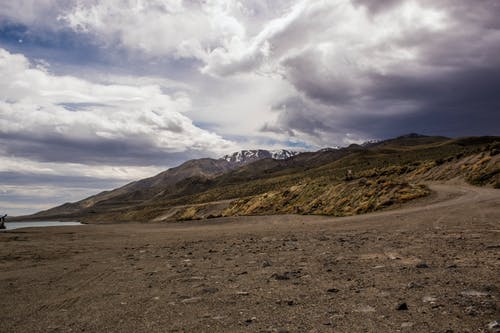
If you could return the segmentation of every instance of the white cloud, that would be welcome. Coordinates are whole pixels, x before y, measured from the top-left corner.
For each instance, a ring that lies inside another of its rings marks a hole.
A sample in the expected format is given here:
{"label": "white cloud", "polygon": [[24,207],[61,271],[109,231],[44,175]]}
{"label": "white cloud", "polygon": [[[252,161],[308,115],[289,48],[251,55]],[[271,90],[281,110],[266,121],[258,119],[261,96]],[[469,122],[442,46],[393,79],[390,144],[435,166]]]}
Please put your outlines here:
{"label": "white cloud", "polygon": [[63,0],[22,0],[18,1],[0,0],[0,7],[2,8],[0,12],[0,19],[4,18],[8,20],[27,25],[32,25],[55,28],[58,26],[57,17],[59,13],[69,8],[73,1]]}
{"label": "white cloud", "polygon": [[61,15],[60,19],[76,30],[93,33],[102,38],[106,42],[116,40],[124,46],[128,48],[140,50],[148,54],[159,56],[165,55],[181,57],[203,59],[211,49],[222,40],[229,41],[237,36],[244,37],[245,29],[231,13],[240,11],[239,3],[235,1],[215,1],[193,2],[173,0],[166,1],[154,0],[149,1],[129,0],[110,0],[103,2],[92,3],[86,2],[80,2],[65,14]]}
{"label": "white cloud", "polygon": [[21,136],[25,134],[34,139],[55,138],[72,142],[94,142],[98,147],[100,140],[136,143],[165,152],[181,152],[191,149],[201,151],[226,151],[232,144],[213,133],[197,128],[183,113],[189,110],[191,103],[189,97],[182,93],[171,96],[163,93],[158,85],[133,86],[97,84],[69,76],[54,76],[42,68],[34,68],[24,56],[10,53],[5,50],[0,49],[0,127],[0,134],[4,136]]}
{"label": "white cloud", "polygon": [[[207,1],[203,2],[171,1],[144,1],[132,0],[122,1],[115,0],[95,3],[81,3],[60,17],[72,28],[94,34],[108,44],[117,41],[125,47],[142,51],[151,56],[169,56],[195,58],[203,63],[202,72],[222,76],[243,72],[251,72],[265,68],[274,72],[282,61],[306,50],[320,46],[334,48],[333,56],[337,64],[345,58],[355,59],[359,65],[376,67],[380,71],[393,64],[413,59],[416,55],[413,48],[399,46],[394,43],[398,38],[424,29],[435,31],[445,28],[447,24],[445,11],[414,1],[405,1],[374,17],[368,14],[366,9],[347,0],[327,0],[288,2],[277,2],[272,6],[261,1]],[[368,59],[365,52],[369,50],[373,51]]]}

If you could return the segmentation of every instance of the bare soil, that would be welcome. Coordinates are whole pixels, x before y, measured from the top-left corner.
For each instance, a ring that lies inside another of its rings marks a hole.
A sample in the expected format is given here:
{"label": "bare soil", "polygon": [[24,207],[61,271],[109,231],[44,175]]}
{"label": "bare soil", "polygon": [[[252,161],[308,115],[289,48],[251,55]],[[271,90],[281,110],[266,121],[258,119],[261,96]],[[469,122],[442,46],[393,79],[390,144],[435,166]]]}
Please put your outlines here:
{"label": "bare soil", "polygon": [[463,185],[435,184],[430,187],[436,194],[421,202],[395,210],[344,218],[293,215],[225,218],[180,223],[118,224],[33,228],[8,231],[0,234],[0,332],[484,332],[488,332],[487,324],[500,318],[500,191]]}

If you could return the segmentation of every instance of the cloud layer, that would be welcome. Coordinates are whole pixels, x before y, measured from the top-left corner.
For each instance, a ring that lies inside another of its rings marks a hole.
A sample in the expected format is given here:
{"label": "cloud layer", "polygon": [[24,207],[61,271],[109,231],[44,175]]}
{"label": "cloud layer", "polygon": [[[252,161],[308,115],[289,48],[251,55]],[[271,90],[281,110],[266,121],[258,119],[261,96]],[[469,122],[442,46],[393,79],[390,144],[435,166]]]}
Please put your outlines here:
{"label": "cloud layer", "polygon": [[66,162],[100,163],[113,160],[118,164],[129,164],[150,165],[152,159],[159,161],[172,153],[191,151],[224,151],[231,144],[217,135],[196,127],[191,120],[182,114],[190,107],[190,100],[185,94],[179,93],[174,96],[166,95],[157,85],[135,86],[97,84],[70,76],[53,76],[42,66],[34,66],[22,55],[12,54],[4,50],[0,50],[0,70],[3,74],[0,80],[0,137],[6,144],[4,154],[21,156],[43,161],[57,161],[59,158]]}
{"label": "cloud layer", "polygon": [[[219,1],[193,2],[189,1],[151,2],[128,1],[126,6],[118,6],[110,2],[77,6],[62,16],[69,26],[132,50],[138,50],[152,57],[164,56],[196,59],[201,73],[225,78],[225,82],[232,82],[235,76],[265,75],[274,79],[278,77],[293,88],[286,97],[272,101],[273,105],[287,105],[286,111],[274,108],[279,114],[260,127],[270,135],[281,128],[282,138],[292,134],[323,145],[348,135],[364,138],[395,135],[404,131],[438,132],[448,135],[491,133],[495,130],[488,118],[495,115],[498,105],[488,88],[498,83],[500,32],[497,18],[500,13],[498,1],[486,0],[474,5],[468,1],[437,0],[401,1],[333,0],[305,1]],[[471,128],[464,128],[464,122],[469,122]],[[482,89],[467,89],[473,85]]]}

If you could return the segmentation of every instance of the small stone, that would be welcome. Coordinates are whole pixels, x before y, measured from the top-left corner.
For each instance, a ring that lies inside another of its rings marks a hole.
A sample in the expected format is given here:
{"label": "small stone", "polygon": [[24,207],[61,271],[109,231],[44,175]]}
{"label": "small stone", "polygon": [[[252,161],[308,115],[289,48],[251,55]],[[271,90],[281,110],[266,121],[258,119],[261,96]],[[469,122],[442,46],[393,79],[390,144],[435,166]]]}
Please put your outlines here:
{"label": "small stone", "polygon": [[361,306],[359,307],[355,310],[353,311],[357,312],[364,313],[374,312],[376,311],[374,307],[366,305],[367,306]]}
{"label": "small stone", "polygon": [[422,300],[425,303],[435,303],[437,300],[437,298],[432,296],[424,296]]}
{"label": "small stone", "polygon": [[488,296],[489,294],[487,292],[483,292],[474,290],[468,290],[461,292],[462,297],[463,296],[480,297]]}
{"label": "small stone", "polygon": [[411,322],[404,322],[401,324],[401,328],[408,328],[413,326],[415,324]]}
{"label": "small stone", "polygon": [[207,293],[215,293],[219,291],[219,289],[214,287],[205,287],[207,288],[203,288],[202,291],[202,292]]}
{"label": "small stone", "polygon": [[191,298],[184,299],[180,302],[186,304],[196,303],[200,301],[201,301],[201,297],[193,297]]}
{"label": "small stone", "polygon": [[419,284],[414,282],[410,282],[407,284],[407,288],[410,289],[418,288],[422,288],[422,285]]}
{"label": "small stone", "polygon": [[327,290],[327,292],[332,293],[338,293],[339,291],[339,289],[335,288],[331,288]]}
{"label": "small stone", "polygon": [[408,310],[408,306],[407,303],[403,302],[404,303],[399,303],[396,308],[396,310],[400,311],[404,311]]}
{"label": "small stone", "polygon": [[248,296],[249,294],[249,292],[240,291],[236,293],[236,295],[243,296]]}
{"label": "small stone", "polygon": [[263,268],[272,266],[272,264],[268,261],[266,260],[262,262],[262,266]]}
{"label": "small stone", "polygon": [[301,277],[301,272],[299,271],[293,271],[289,272],[285,272],[281,274],[275,273],[271,275],[271,278],[273,278],[277,280],[288,280],[291,278],[297,278]]}
{"label": "small stone", "polygon": [[290,279],[288,275],[286,273],[284,274],[280,274],[276,273],[271,276],[271,277],[277,280],[288,280]]}
{"label": "small stone", "polygon": [[477,312],[473,306],[468,306],[465,310],[464,312],[468,315],[471,316],[476,316],[477,314]]}
{"label": "small stone", "polygon": [[424,269],[425,268],[429,268],[429,266],[424,262],[420,262],[422,263],[418,263],[416,266],[416,268]]}
{"label": "small stone", "polygon": [[214,320],[221,320],[225,318],[225,316],[218,315],[211,318]]}
{"label": "small stone", "polygon": [[487,327],[488,329],[491,333],[499,333],[500,331],[500,319],[498,319],[493,321],[489,323],[488,323]]}

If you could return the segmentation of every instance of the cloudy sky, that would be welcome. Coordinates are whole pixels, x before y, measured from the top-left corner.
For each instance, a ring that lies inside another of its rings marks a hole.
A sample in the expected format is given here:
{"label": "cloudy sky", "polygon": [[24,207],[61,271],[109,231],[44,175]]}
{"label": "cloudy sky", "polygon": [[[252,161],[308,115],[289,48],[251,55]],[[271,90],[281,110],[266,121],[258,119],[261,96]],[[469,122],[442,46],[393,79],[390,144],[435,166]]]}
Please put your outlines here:
{"label": "cloudy sky", "polygon": [[500,1],[493,0],[183,0],[0,0],[0,209],[13,215],[33,212],[119,186],[133,180],[153,175],[188,159],[207,156],[213,157],[244,148],[289,148],[307,150],[391,137],[411,132],[452,136],[500,134]]}

